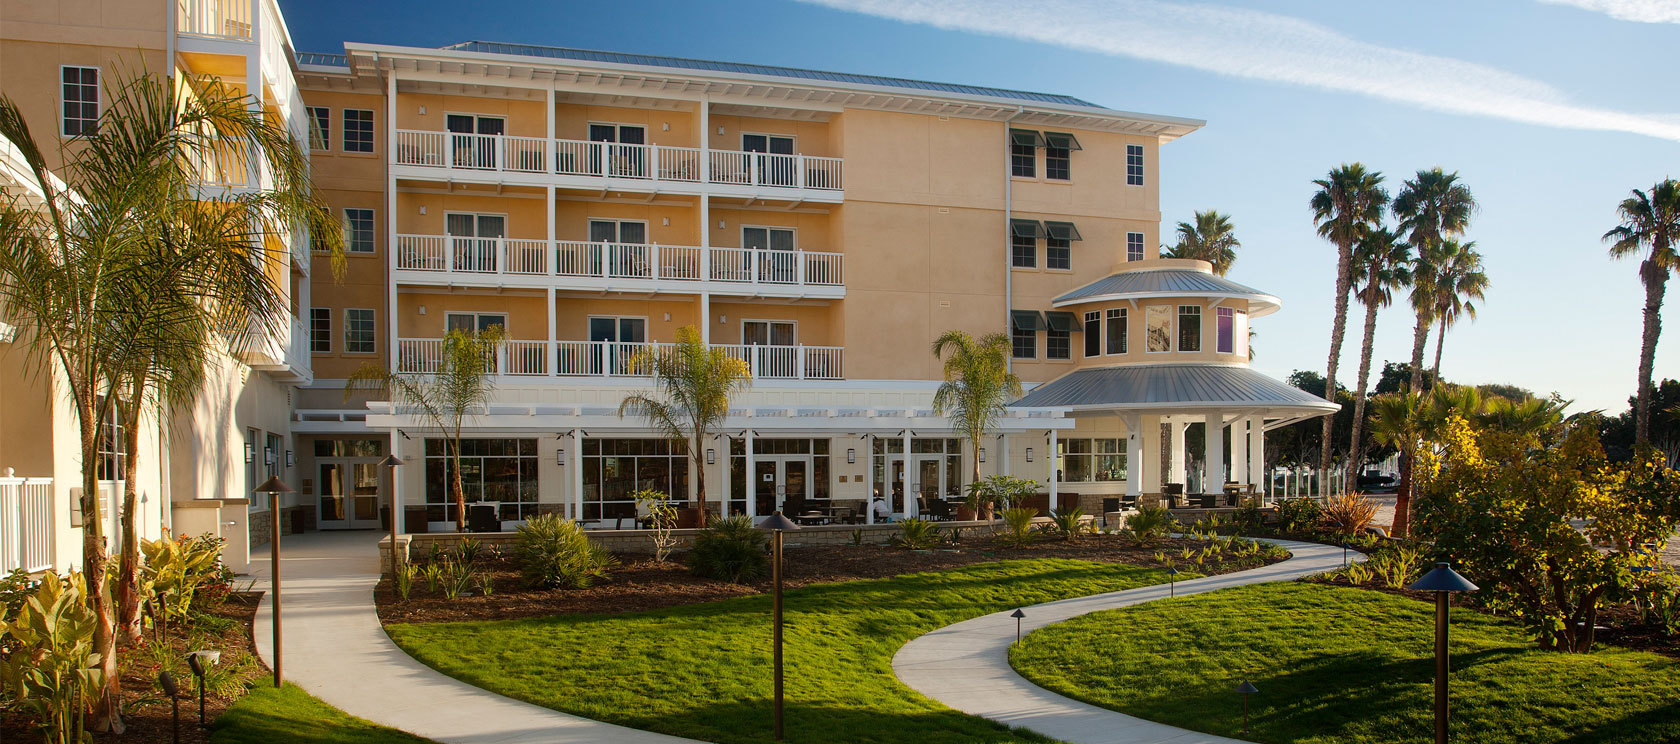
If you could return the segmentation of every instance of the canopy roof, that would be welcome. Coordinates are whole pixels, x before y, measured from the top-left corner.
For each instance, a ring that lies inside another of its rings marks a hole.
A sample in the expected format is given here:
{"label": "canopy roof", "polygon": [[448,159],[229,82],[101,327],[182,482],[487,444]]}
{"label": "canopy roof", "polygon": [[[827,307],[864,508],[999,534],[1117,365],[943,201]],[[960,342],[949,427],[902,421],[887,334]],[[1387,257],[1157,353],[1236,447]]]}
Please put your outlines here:
{"label": "canopy roof", "polygon": [[1180,364],[1140,364],[1077,370],[1034,389],[1010,406],[1023,408],[1062,407],[1072,410],[1171,411],[1238,409],[1260,409],[1301,414],[1332,413],[1339,409],[1338,405],[1243,366],[1200,363]]}
{"label": "canopy roof", "polygon": [[1208,297],[1242,299],[1248,301],[1250,317],[1257,317],[1277,312],[1282,302],[1276,297],[1205,271],[1188,268],[1152,268],[1119,272],[1056,297],[1051,304],[1056,307],[1112,300],[1130,300],[1154,297]]}

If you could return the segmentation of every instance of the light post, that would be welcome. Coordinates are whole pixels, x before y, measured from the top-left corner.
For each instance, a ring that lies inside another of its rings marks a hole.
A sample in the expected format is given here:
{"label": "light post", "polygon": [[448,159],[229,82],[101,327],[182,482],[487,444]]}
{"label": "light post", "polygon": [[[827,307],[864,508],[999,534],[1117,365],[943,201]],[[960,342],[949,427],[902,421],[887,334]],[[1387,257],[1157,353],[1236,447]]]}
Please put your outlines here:
{"label": "light post", "polygon": [[281,605],[280,544],[280,524],[279,499],[282,493],[292,493],[296,490],[286,485],[277,475],[271,477],[257,488],[252,493],[267,493],[270,499],[271,543],[271,587],[273,614],[272,624],[273,646],[273,672],[275,688],[282,686],[282,638]]}
{"label": "light post", "polygon": [[393,454],[389,454],[378,463],[387,468],[387,482],[390,489],[389,504],[390,552],[390,574],[393,590],[397,582],[398,560],[397,548],[398,536],[398,507],[395,472],[396,467],[405,463]]}
{"label": "light post", "polygon": [[1436,600],[1435,627],[1435,659],[1436,663],[1434,701],[1435,744],[1448,744],[1448,677],[1450,670],[1448,651],[1449,628],[1449,595],[1454,592],[1475,591],[1478,587],[1452,569],[1449,563],[1437,562],[1435,568],[1407,588],[1412,590],[1434,592]]}
{"label": "light post", "polygon": [[205,702],[206,690],[205,677],[209,667],[219,663],[220,652],[216,650],[203,650],[190,653],[187,658],[188,664],[197,681],[199,701],[199,725],[202,729],[206,725],[205,714]]}
{"label": "light post", "polygon": [[1249,705],[1248,700],[1250,695],[1258,692],[1258,689],[1245,679],[1235,689],[1236,692],[1242,695],[1243,703],[1243,720],[1242,733],[1246,736],[1249,717]]}
{"label": "light post", "polygon": [[776,741],[783,740],[783,630],[782,625],[783,603],[783,578],[782,573],[783,533],[788,530],[796,530],[800,527],[777,510],[774,514],[764,520],[758,527],[772,532],[773,622],[773,736]]}
{"label": "light post", "polygon": [[1169,577],[1169,594],[1170,598],[1175,598],[1176,594],[1176,576],[1180,573],[1175,567],[1169,566],[1167,570]]}
{"label": "light post", "polygon": [[1017,643],[1022,639],[1022,621],[1025,616],[1023,610],[1018,608],[1009,616],[1017,620]]}
{"label": "light post", "polygon": [[1341,545],[1343,551],[1342,556],[1342,566],[1345,568],[1348,564],[1348,551],[1350,546],[1347,542],[1343,542]]}
{"label": "light post", "polygon": [[158,684],[169,697],[172,705],[172,741],[176,744],[180,743],[179,728],[179,709],[178,686],[171,671],[165,670],[158,675]]}

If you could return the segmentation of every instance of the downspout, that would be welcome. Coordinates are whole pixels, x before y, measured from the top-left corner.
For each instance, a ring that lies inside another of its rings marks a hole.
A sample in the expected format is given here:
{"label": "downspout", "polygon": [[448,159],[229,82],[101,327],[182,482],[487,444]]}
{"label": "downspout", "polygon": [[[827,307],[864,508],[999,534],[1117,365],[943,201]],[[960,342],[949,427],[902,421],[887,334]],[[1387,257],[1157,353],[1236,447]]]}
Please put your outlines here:
{"label": "downspout", "polygon": [[[1005,177],[1004,240],[1003,263],[1005,271],[1005,333],[1011,332],[1012,314],[1012,254],[1013,248],[1012,233],[1012,153],[1011,124],[1026,113],[1023,106],[1018,106],[1017,111],[1005,120],[1004,173]],[[1006,371],[1012,371],[1013,363],[1013,353],[1006,357]]]}

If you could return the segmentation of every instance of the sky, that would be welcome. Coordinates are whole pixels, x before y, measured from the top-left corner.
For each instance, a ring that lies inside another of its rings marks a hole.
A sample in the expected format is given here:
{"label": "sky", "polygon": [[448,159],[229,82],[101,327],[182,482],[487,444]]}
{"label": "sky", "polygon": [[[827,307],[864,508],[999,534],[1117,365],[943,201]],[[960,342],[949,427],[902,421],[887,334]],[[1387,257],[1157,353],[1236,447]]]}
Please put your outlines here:
{"label": "sky", "polygon": [[[1575,410],[1622,411],[1634,389],[1644,295],[1635,260],[1612,261],[1600,236],[1616,225],[1619,200],[1680,171],[1680,76],[1673,75],[1673,51],[1680,40],[1680,0],[1410,0],[1402,4],[1312,0],[1200,3],[1148,0],[812,0],[808,2],[643,0],[637,3],[499,2],[464,5],[433,0],[280,0],[297,50],[339,53],[344,41],[431,46],[481,39],[834,70],[1068,94],[1114,109],[1203,119],[1205,128],[1161,148],[1159,168],[1164,235],[1199,208],[1231,213],[1243,246],[1229,277],[1283,298],[1283,311],[1255,321],[1255,369],[1277,376],[1326,366],[1333,311],[1335,249],[1316,235],[1307,205],[1317,179],[1340,163],[1358,161],[1384,174],[1391,194],[1421,168],[1455,170],[1481,203],[1466,234],[1482,251],[1491,286],[1475,320],[1462,322],[1447,334],[1441,374],[1454,381],[1507,383],[1576,401]],[[1402,304],[1381,313],[1376,337],[1372,381],[1383,360],[1409,359],[1413,317]],[[1338,379],[1354,387],[1363,314],[1353,306]],[[1673,324],[1656,355],[1656,379],[1680,374],[1680,325]],[[1674,296],[1664,320],[1680,316]]]}

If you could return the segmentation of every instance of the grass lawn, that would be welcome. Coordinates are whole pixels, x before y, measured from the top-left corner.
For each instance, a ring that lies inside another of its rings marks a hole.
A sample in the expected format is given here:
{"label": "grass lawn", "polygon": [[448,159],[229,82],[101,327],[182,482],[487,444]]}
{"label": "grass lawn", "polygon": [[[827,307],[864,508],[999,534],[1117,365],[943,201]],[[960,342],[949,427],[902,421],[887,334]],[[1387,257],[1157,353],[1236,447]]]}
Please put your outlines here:
{"label": "grass lawn", "polygon": [[[1029,680],[1062,694],[1151,720],[1222,735],[1238,736],[1242,704],[1232,688],[1245,677],[1261,691],[1251,698],[1250,740],[1269,743],[1376,744],[1428,741],[1432,735],[1433,605],[1375,591],[1302,583],[1280,583],[1246,587],[1089,615],[1035,632],[1011,650],[1012,665]],[[1649,653],[1608,647],[1584,656],[1536,650],[1517,625],[1467,610],[1453,611],[1452,738],[1479,744],[1592,744],[1680,742],[1680,661]]]}
{"label": "grass lawn", "polygon": [[344,713],[309,695],[300,688],[288,683],[278,691],[270,685],[259,684],[212,723],[211,744],[430,744],[430,740],[374,724]]}
{"label": "grass lawn", "polygon": [[[550,708],[636,728],[727,744],[771,741],[770,598],[762,595],[632,614],[558,616],[533,619],[387,626],[392,639],[420,661],[470,684]],[[1046,741],[1042,738],[950,710],[898,683],[891,670],[891,658],[904,643],[926,632],[974,616],[1057,599],[1125,589],[1166,581],[1162,570],[1052,558],[978,564],[945,571],[805,587],[786,594],[787,737],[794,742],[900,742],[921,744]]]}

